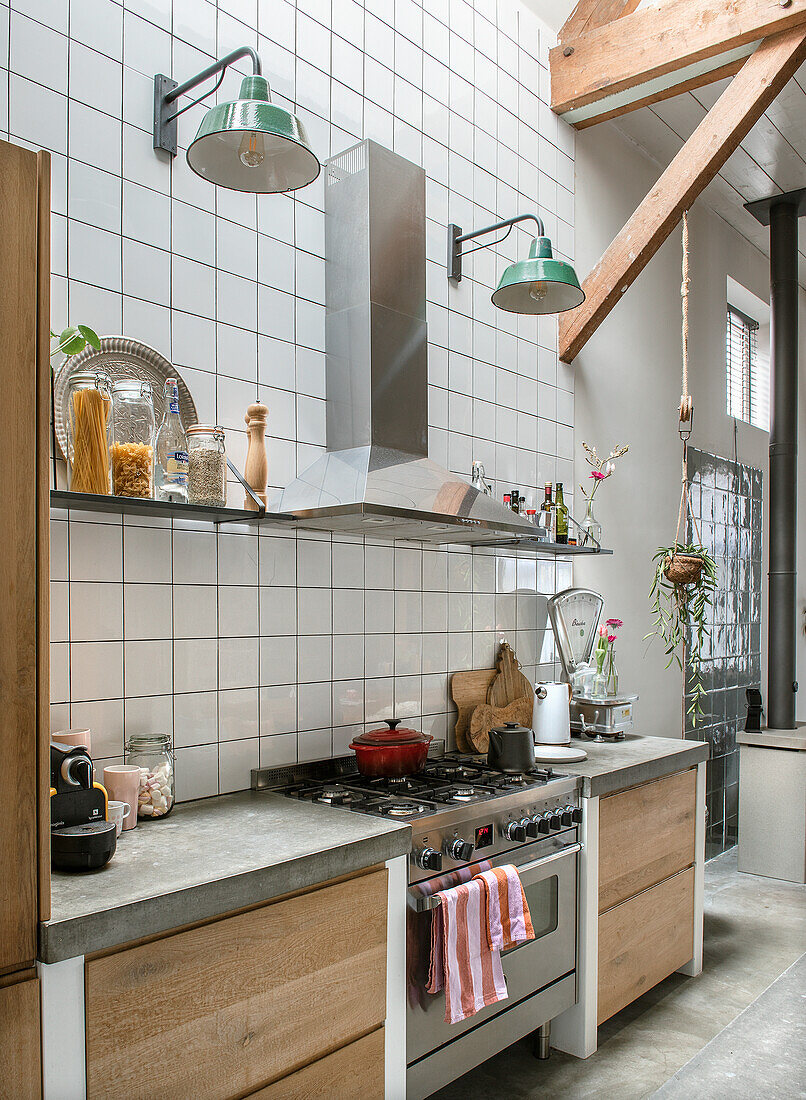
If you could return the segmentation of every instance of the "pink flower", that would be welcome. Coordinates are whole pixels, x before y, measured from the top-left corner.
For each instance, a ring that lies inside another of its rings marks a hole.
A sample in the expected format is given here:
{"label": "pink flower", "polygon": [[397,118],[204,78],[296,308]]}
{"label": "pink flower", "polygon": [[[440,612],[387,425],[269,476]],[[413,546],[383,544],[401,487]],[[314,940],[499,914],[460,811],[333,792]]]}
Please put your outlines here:
{"label": "pink flower", "polygon": [[611,634],[607,636],[607,639],[610,644],[614,643],[616,639],[617,641],[617,637],[615,634]]}
{"label": "pink flower", "polygon": [[616,628],[620,628],[624,625],[622,620],[615,618],[611,618],[606,620],[606,624],[611,627]]}
{"label": "pink flower", "polygon": [[606,478],[605,474],[598,470],[594,470],[590,473],[589,477],[595,480],[600,481]]}
{"label": "pink flower", "polygon": [[599,629],[599,635],[602,639],[603,638],[607,637],[607,631],[605,626],[600,626]]}

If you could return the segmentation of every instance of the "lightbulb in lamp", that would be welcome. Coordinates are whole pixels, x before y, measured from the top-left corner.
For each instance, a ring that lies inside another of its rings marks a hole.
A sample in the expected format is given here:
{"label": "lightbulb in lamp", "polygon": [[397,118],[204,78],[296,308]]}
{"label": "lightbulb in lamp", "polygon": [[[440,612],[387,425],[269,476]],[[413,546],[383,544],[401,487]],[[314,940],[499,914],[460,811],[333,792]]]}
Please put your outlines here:
{"label": "lightbulb in lamp", "polygon": [[529,284],[529,294],[530,298],[538,302],[542,301],[546,298],[549,289],[548,284],[544,281],[535,281]]}
{"label": "lightbulb in lamp", "polygon": [[265,148],[263,135],[253,131],[247,131],[242,138],[239,149],[239,159],[243,165],[250,168],[254,168],[260,166],[263,162],[265,158]]}

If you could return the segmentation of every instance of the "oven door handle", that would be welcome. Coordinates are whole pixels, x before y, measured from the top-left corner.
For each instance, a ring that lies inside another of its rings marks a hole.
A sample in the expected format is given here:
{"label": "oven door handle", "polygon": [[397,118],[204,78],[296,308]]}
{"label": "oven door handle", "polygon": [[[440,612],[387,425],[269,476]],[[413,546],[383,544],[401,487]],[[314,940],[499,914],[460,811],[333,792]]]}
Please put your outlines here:
{"label": "oven door handle", "polygon": [[[528,863],[515,867],[520,874],[541,868],[562,858],[581,852],[583,848],[582,843],[574,843]],[[410,889],[407,895],[408,905],[418,913],[424,912],[438,908],[440,903],[438,894],[413,896]]]}

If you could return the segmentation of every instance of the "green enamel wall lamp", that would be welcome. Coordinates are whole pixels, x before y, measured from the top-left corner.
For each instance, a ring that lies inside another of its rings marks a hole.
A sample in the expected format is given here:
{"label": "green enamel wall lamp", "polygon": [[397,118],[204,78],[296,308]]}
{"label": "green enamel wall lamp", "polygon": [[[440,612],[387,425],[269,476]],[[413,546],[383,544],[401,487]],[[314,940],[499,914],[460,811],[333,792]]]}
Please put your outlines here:
{"label": "green enamel wall lamp", "polygon": [[[542,220],[534,214],[524,214],[463,235],[461,228],[453,224],[448,226],[448,277],[457,282],[462,279],[462,256],[481,248],[500,243],[506,238],[514,225],[527,220],[535,221],[539,234],[532,242],[528,258],[510,265],[505,270],[491,299],[495,306],[510,312],[525,314],[555,314],[577,307],[584,301],[585,297],[573,267],[568,263],[554,258],[550,239],[546,236]],[[501,230],[508,229],[502,238],[463,251],[461,245],[465,242]]]}
{"label": "green enamel wall lamp", "polygon": [[[316,179],[322,167],[311,149],[303,124],[297,116],[272,102],[268,81],[262,76],[260,57],[251,47],[240,47],[182,84],[160,74],[154,77],[154,126],[153,147],[175,156],[177,152],[177,120],[180,115],[216,91],[223,80],[227,67],[244,56],[252,59],[254,75],[243,78],[238,99],[213,106],[207,112],[187,153],[188,164],[194,172],[211,183],[238,191],[261,193],[285,192],[306,186]],[[177,99],[219,73],[219,80],[210,90],[181,108],[175,109]]]}

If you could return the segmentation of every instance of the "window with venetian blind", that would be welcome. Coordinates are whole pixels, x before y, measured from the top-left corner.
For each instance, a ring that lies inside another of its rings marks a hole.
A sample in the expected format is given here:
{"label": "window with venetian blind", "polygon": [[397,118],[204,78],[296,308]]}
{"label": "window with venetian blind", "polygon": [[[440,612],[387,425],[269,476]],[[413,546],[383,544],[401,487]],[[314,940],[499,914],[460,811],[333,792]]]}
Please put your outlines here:
{"label": "window with venetian blind", "polygon": [[769,430],[769,364],[759,358],[757,346],[758,322],[734,307],[728,305],[727,314],[726,343],[727,414],[764,430]]}

